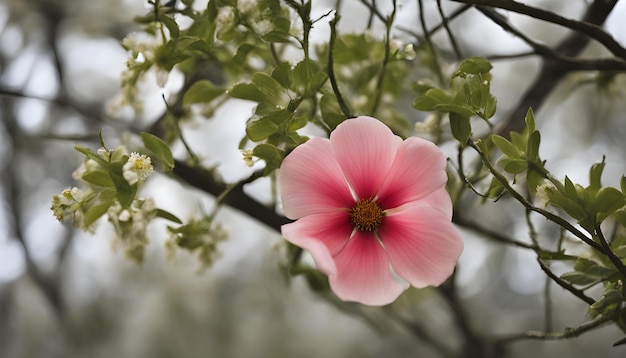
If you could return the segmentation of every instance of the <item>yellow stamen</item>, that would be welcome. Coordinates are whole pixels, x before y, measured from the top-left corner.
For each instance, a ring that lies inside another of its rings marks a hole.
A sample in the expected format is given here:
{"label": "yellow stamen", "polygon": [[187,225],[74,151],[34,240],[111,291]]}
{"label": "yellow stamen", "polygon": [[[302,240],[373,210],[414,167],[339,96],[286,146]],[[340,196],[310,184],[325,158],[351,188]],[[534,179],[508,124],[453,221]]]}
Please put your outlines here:
{"label": "yellow stamen", "polygon": [[350,212],[351,223],[357,228],[362,231],[367,232],[375,231],[381,225],[384,215],[384,213],[380,206],[372,199],[366,199],[360,201],[353,206]]}

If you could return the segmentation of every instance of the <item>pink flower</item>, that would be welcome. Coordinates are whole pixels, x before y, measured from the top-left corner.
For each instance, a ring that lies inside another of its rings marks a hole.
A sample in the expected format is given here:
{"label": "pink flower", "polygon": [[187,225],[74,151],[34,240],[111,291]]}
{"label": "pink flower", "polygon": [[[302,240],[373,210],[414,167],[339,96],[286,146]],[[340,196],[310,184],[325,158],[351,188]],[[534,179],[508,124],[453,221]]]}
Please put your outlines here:
{"label": "pink flower", "polygon": [[331,288],[340,299],[371,305],[384,305],[392,302],[411,285],[418,288],[440,285],[451,275],[464,246],[451,221],[452,207],[450,198],[444,187],[447,180],[445,155],[433,143],[417,138],[402,139],[394,135],[389,128],[374,118],[362,116],[344,121],[330,134],[330,139],[313,138],[298,147],[284,159],[280,172],[280,188],[284,212],[288,218],[298,220],[282,226],[282,234],[290,242],[310,252],[319,270],[328,275]]}

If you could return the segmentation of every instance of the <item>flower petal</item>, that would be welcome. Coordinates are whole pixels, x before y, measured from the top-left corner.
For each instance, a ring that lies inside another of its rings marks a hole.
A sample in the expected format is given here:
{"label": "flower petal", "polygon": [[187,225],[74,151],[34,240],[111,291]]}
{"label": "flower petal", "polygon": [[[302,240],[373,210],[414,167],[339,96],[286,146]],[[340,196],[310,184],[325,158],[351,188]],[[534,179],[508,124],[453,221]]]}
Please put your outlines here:
{"label": "flower petal", "polygon": [[312,256],[319,270],[329,275],[336,274],[335,264],[332,257],[340,252],[346,245],[350,237],[353,227],[350,222],[349,212],[345,211],[334,211],[331,212],[306,216],[292,223],[286,224],[281,227],[281,231],[286,240],[303,249],[307,250]]}
{"label": "flower petal", "polygon": [[349,119],[338,126],[330,135],[330,141],[340,167],[355,193],[361,200],[375,197],[384,179],[385,175],[391,166],[398,146],[402,139],[393,134],[389,128],[379,121],[370,117],[361,116],[353,119]]}
{"label": "flower petal", "polygon": [[395,208],[409,202],[420,199],[444,186],[447,180],[445,169],[446,165],[446,157],[436,145],[426,140],[414,136],[404,141],[399,147],[393,163],[378,194],[378,203],[385,209]]}
{"label": "flower petal", "polygon": [[425,202],[430,206],[443,212],[449,220],[452,218],[453,210],[452,201],[448,192],[444,186],[434,192],[419,200],[416,202]]}
{"label": "flower petal", "polygon": [[348,208],[353,205],[354,200],[340,168],[333,154],[329,140],[322,138],[312,138],[307,142],[297,147],[284,159],[280,168],[279,177],[280,189],[283,208],[286,216],[291,219],[297,219],[307,215],[331,211],[340,208]]}
{"label": "flower petal", "polygon": [[337,270],[336,275],[329,275],[329,282],[332,290],[339,298],[345,301],[354,301],[369,305],[383,305],[391,303],[408,287],[408,283],[400,282],[393,278],[387,256],[383,248],[373,234],[366,234],[358,231],[342,251],[334,258]]}
{"label": "flower petal", "polygon": [[415,205],[406,207],[392,215],[387,216],[379,230],[379,235],[383,243],[392,266],[396,273],[415,287],[437,286],[444,282],[452,273],[463,248],[463,243],[458,232],[445,214],[440,211],[425,205]]}

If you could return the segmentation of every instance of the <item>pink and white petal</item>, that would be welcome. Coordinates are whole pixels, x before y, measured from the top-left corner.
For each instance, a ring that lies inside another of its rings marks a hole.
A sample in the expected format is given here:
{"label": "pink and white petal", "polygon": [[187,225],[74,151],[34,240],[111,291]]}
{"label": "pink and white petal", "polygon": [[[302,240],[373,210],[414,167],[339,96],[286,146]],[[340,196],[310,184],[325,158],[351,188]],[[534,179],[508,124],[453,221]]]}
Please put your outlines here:
{"label": "pink and white petal", "polygon": [[307,142],[297,147],[283,160],[279,174],[279,184],[283,208],[286,216],[291,219],[297,219],[308,215],[335,210],[339,208],[350,208],[354,202],[350,189],[337,162],[328,139],[320,138],[312,138]]}
{"label": "pink and white petal", "polygon": [[453,212],[453,207],[451,198],[445,187],[442,187],[423,198],[418,201],[419,203],[424,202],[430,206],[443,212],[449,220],[452,218]]}
{"label": "pink and white petal", "polygon": [[385,175],[391,166],[401,139],[393,134],[388,127],[376,119],[370,117],[363,116],[346,120],[333,131],[330,136],[330,141],[340,167],[355,193],[359,198],[364,199],[375,197],[384,179]]}
{"label": "pink and white petal", "polygon": [[329,282],[332,290],[339,298],[345,301],[354,301],[369,305],[385,305],[394,301],[409,285],[405,282],[400,282],[393,277],[387,256],[383,248],[373,234],[368,234],[357,232],[342,251],[334,258],[337,271],[335,275],[329,275]]}
{"label": "pink and white petal", "polygon": [[446,166],[446,157],[436,145],[424,139],[413,137],[404,141],[399,147],[393,163],[378,193],[378,203],[385,209],[395,208],[409,202],[420,199],[443,187],[447,181]]}
{"label": "pink and white petal", "polygon": [[428,206],[411,205],[404,208],[391,215],[386,217],[378,232],[380,238],[384,245],[392,267],[399,276],[406,280],[413,286],[419,288],[430,286],[437,286],[444,282],[453,272],[459,257],[463,249],[463,243],[458,232],[445,214],[440,211]]}
{"label": "pink and white petal", "polygon": [[345,211],[334,211],[331,212],[306,216],[292,223],[286,224],[281,227],[281,231],[286,240],[299,247],[309,252],[312,256],[318,269],[328,275],[334,275],[336,272],[333,256],[337,255],[347,244],[353,229],[349,216],[349,212]]}

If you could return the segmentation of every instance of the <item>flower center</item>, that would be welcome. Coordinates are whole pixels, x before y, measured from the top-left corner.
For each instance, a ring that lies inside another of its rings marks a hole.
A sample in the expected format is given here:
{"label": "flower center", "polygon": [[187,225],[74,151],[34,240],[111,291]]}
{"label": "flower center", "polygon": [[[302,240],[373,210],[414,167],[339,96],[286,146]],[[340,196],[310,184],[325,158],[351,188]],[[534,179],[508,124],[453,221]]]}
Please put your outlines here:
{"label": "flower center", "polygon": [[384,213],[380,206],[372,199],[364,199],[366,200],[361,200],[352,207],[350,214],[351,223],[360,230],[366,232],[371,232],[377,229],[383,221]]}

